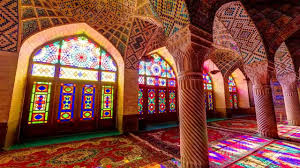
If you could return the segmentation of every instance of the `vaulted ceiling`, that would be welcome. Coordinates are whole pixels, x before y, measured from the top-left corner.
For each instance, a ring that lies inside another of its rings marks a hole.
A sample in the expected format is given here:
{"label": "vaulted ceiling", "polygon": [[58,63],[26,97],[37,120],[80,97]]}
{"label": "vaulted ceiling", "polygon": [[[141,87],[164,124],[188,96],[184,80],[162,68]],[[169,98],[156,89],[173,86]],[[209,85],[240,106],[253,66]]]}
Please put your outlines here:
{"label": "vaulted ceiling", "polygon": [[[0,2],[0,7],[3,15],[0,19],[1,29],[0,27],[1,37],[0,51],[5,51],[16,52],[20,43],[30,36],[38,32],[51,27],[64,24],[80,22],[85,22],[102,34],[118,49],[123,56],[131,60],[126,63],[128,67],[135,68],[138,53],[142,53],[149,47],[150,43],[158,47],[163,45],[162,40],[173,34],[185,25],[190,23],[208,32],[212,33],[213,25],[216,11],[224,4],[233,0],[20,0],[19,4],[17,0],[5,0]],[[274,54],[277,48],[290,36],[300,28],[300,0],[241,0],[247,11],[262,37],[265,44],[267,54]],[[220,43],[236,48],[234,43],[229,41],[219,41]],[[150,35],[155,32],[155,37],[159,37],[156,42],[153,38],[149,44]],[[21,29],[19,39],[17,34],[19,25],[20,24]],[[293,45],[291,41],[287,46]],[[18,16],[22,22],[18,22]]]}

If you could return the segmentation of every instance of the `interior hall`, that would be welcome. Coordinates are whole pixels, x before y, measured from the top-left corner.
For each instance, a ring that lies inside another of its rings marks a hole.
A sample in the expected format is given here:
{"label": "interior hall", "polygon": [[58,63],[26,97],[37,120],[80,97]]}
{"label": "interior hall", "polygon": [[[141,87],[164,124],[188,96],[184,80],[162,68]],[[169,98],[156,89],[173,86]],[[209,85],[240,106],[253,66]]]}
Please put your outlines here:
{"label": "interior hall", "polygon": [[300,0],[94,0],[0,0],[0,167],[7,168],[197,168],[300,168]]}

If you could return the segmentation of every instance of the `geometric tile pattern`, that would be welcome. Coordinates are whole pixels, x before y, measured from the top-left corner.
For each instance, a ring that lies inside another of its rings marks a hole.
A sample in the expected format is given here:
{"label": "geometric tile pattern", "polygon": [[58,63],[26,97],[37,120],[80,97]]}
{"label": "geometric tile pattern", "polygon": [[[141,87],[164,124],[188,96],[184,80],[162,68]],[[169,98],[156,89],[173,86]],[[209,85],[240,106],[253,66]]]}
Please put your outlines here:
{"label": "geometric tile pattern", "polygon": [[275,54],[275,59],[274,57],[275,63],[275,67],[277,76],[281,76],[285,74],[291,73],[295,73],[295,71],[292,58],[290,53],[284,41],[279,48],[277,50]]}
{"label": "geometric tile pattern", "polygon": [[237,44],[234,40],[230,33],[228,33],[228,31],[224,25],[219,21],[217,17],[215,17],[213,29],[213,39],[214,45],[220,46],[227,49],[234,51],[236,51],[239,55],[241,54],[239,48]]}
{"label": "geometric tile pattern", "polygon": [[18,1],[16,0],[0,0],[0,51],[15,52],[17,51],[18,33]]}
{"label": "geometric tile pattern", "polygon": [[242,69],[242,66],[243,64],[241,56],[239,55],[235,52],[231,50],[217,49],[210,55],[210,58],[216,65],[221,72],[223,76],[227,76],[231,74],[234,70],[238,68]]}
{"label": "geometric tile pattern", "polygon": [[137,0],[137,5],[134,13],[137,18],[144,18],[142,19],[149,21],[147,22],[151,22],[155,24],[161,24],[161,21],[159,17],[149,0]]}
{"label": "geometric tile pattern", "polygon": [[265,48],[263,44],[263,41],[253,22],[249,16],[241,2],[238,1],[234,2],[228,3],[224,5],[217,11],[216,16],[223,24],[231,35],[239,47],[243,60],[245,64],[250,64],[255,62],[259,62],[267,59]]}
{"label": "geometric tile pattern", "polygon": [[159,16],[162,21],[165,31],[166,36],[169,36],[173,34],[179,30],[180,28],[189,23],[189,16],[186,4],[184,0],[150,0],[156,12]]}
{"label": "geometric tile pattern", "polygon": [[71,23],[75,22],[74,18],[64,16],[59,10],[58,10],[54,8],[58,8],[56,3],[51,1],[52,0],[21,0],[21,6],[20,11],[21,9],[22,31],[22,41],[23,41],[30,36],[40,31],[54,26]]}
{"label": "geometric tile pattern", "polygon": [[130,38],[128,43],[127,50],[125,56],[125,67],[128,69],[138,69],[138,67],[139,61],[145,51],[148,42],[149,42],[155,31],[158,27],[155,25],[137,18],[135,19],[134,20],[133,25],[131,29]]}

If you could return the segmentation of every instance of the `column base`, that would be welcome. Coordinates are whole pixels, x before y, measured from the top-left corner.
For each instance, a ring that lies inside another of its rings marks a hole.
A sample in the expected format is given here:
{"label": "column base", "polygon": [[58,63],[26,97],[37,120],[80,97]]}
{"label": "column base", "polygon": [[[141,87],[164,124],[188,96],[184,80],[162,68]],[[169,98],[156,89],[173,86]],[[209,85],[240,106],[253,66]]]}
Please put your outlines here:
{"label": "column base", "polygon": [[193,163],[188,161],[184,161],[181,157],[181,168],[209,168],[209,163],[207,160],[207,163]]}
{"label": "column base", "polygon": [[288,125],[295,126],[300,126],[300,120],[288,120]]}
{"label": "column base", "polygon": [[258,131],[260,135],[260,136],[268,138],[279,138],[278,135],[277,129],[276,131]]}

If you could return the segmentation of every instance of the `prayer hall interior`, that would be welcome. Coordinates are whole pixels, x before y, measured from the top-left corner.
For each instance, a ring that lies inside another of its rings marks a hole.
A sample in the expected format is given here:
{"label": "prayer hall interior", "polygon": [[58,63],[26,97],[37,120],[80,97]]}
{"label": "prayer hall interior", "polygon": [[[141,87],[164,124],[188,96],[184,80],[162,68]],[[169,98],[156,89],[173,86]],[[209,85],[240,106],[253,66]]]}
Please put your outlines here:
{"label": "prayer hall interior", "polygon": [[300,0],[90,0],[0,0],[0,167],[9,168],[21,168],[25,167],[40,168],[180,168],[262,168],[266,167],[279,168],[300,168],[300,7]]}

